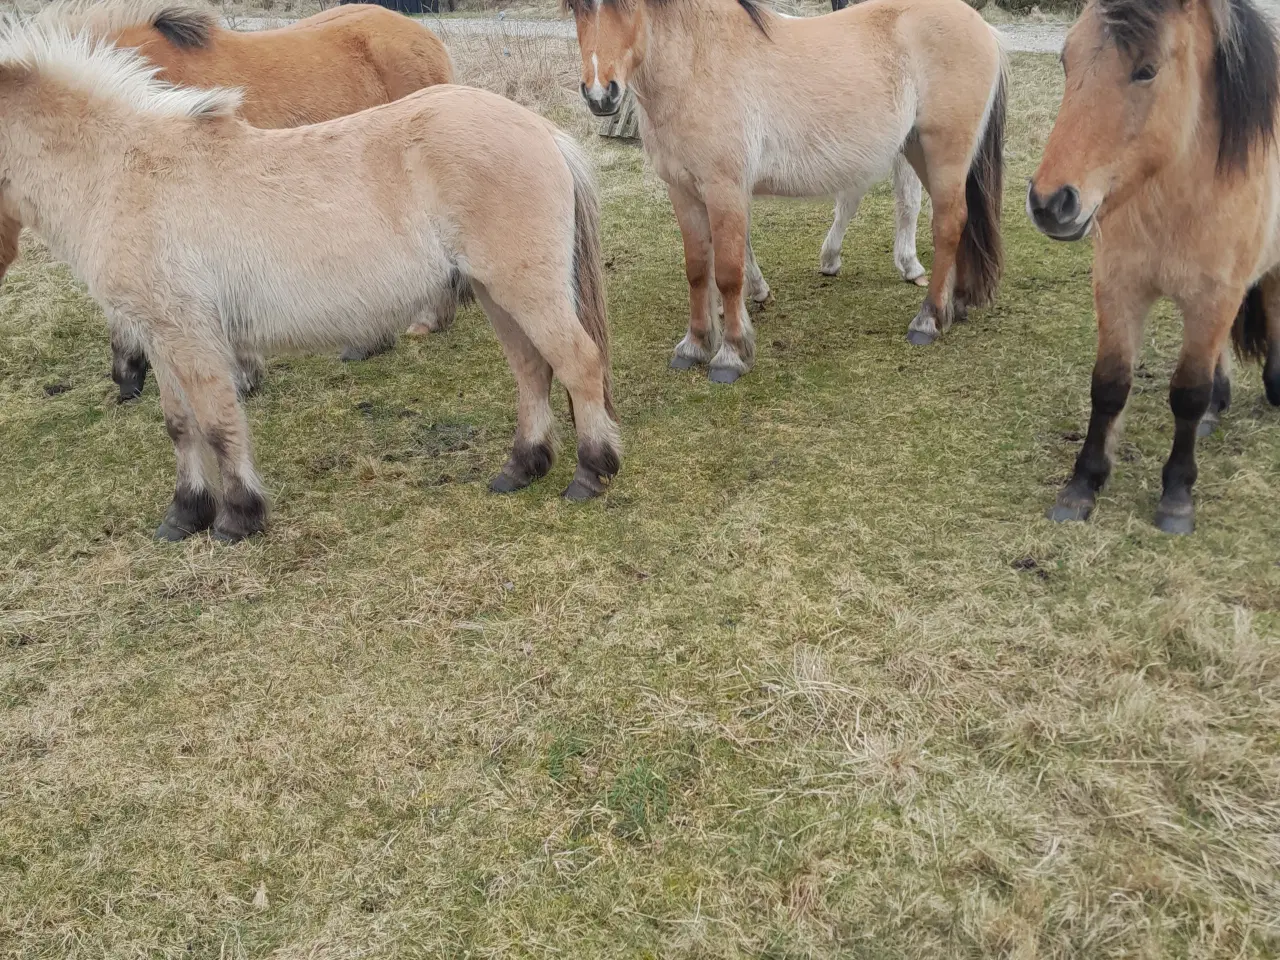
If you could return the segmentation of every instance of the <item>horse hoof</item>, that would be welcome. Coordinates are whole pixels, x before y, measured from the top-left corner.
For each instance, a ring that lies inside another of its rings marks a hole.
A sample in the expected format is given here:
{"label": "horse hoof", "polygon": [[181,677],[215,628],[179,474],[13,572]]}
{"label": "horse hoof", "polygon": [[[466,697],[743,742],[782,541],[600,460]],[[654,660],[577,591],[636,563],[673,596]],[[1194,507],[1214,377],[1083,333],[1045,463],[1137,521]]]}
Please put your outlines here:
{"label": "horse hoof", "polygon": [[698,361],[688,357],[677,355],[672,357],[669,366],[670,369],[678,371],[686,371],[691,369],[698,365]]}
{"label": "horse hoof", "polygon": [[835,277],[839,275],[842,264],[840,263],[835,263],[834,265],[822,264],[819,268],[820,274],[831,277]]}
{"label": "horse hoof", "polygon": [[708,377],[710,382],[720,384],[731,384],[735,382],[743,375],[743,371],[737,369],[732,367],[713,367],[709,369]]}
{"label": "horse hoof", "polygon": [[909,343],[915,346],[927,346],[932,344],[937,338],[939,334],[917,329],[909,329],[906,338]]}
{"label": "horse hoof", "polygon": [[1085,522],[1090,516],[1093,509],[1093,503],[1064,504],[1056,503],[1046,513],[1046,517],[1051,521],[1056,523],[1077,522]]}
{"label": "horse hoof", "polygon": [[1206,438],[1212,435],[1216,430],[1220,423],[1219,419],[1215,417],[1214,418],[1204,417],[1200,422],[1197,428],[1197,438]]}
{"label": "horse hoof", "polygon": [[192,536],[195,531],[188,530],[171,523],[167,520],[160,524],[154,533],[154,539],[163,542],[178,542]]}
{"label": "horse hoof", "polygon": [[213,541],[225,544],[234,544],[242,541],[261,531],[232,531],[216,528],[210,529],[210,536]]}
{"label": "horse hoof", "polygon": [[566,500],[573,502],[584,502],[594,498],[603,493],[603,489],[594,489],[587,483],[577,477],[575,477],[564,491],[562,497]]}
{"label": "horse hoof", "polygon": [[1158,509],[1153,524],[1162,532],[1170,535],[1183,536],[1192,534],[1195,528],[1194,513],[1188,510],[1167,511],[1163,509]]}
{"label": "horse hoof", "polygon": [[489,485],[490,492],[501,494],[512,493],[529,486],[530,480],[520,480],[504,472],[494,477]]}

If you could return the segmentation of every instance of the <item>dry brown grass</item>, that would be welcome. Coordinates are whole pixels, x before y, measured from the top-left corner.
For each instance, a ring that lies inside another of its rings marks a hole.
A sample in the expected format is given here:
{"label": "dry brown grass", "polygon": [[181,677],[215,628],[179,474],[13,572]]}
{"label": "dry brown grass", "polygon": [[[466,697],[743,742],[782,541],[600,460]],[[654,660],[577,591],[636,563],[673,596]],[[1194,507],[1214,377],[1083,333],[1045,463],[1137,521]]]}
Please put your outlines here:
{"label": "dry brown grass", "polygon": [[1025,224],[1016,190],[1040,150],[1061,82],[1053,58],[1015,57],[1006,221],[1010,266],[999,304],[923,352],[901,342],[918,295],[892,272],[890,197],[875,191],[845,245],[846,277],[826,281],[814,272],[828,204],[759,203],[756,248],[778,299],[761,319],[758,369],[731,390],[663,369],[685,313],[679,241],[668,205],[635,149],[598,141],[573,95],[576,57],[559,40],[448,38],[463,77],[537,106],[587,136],[602,182],[617,390],[628,456],[611,496],[583,509],[555,500],[570,467],[513,499],[484,493],[513,431],[513,387],[491,333],[473,311],[451,331],[356,366],[325,357],[276,361],[249,409],[263,468],[278,502],[270,535],[235,548],[151,543],[173,473],[153,388],[138,406],[112,404],[103,318],[64,271],[31,242],[0,296],[0,405],[6,482],[0,504],[0,953],[17,957],[755,957],[1262,958],[1280,954],[1280,420],[1260,400],[1256,372],[1244,373],[1224,432],[1203,446],[1200,533],[1171,541],[1148,525],[1170,430],[1164,393],[1179,334],[1167,308],[1153,322],[1116,475],[1092,524],[1057,528],[1040,519],[1078,446],[1093,352],[1087,248],[1049,245]]}

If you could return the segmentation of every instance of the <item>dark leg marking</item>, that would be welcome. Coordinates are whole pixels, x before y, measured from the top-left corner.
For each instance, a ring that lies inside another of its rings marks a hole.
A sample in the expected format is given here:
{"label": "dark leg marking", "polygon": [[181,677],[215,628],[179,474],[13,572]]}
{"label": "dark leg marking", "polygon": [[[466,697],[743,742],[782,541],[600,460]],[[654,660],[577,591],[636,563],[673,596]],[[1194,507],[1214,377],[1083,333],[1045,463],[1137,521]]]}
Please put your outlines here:
{"label": "dark leg marking", "polygon": [[1199,474],[1194,455],[1199,422],[1210,405],[1214,390],[1212,382],[1194,386],[1172,386],[1170,392],[1170,406],[1175,418],[1175,432],[1172,452],[1162,471],[1163,493],[1155,514],[1155,525],[1164,532],[1172,534],[1191,534],[1195,527],[1192,489]]}
{"label": "dark leg marking", "polygon": [[579,502],[591,499],[605,492],[620,468],[620,458],[618,453],[613,447],[590,441],[585,441],[578,446],[578,465],[573,478],[563,494],[565,499]]}
{"label": "dark leg marking", "polygon": [[1268,354],[1264,369],[1263,377],[1265,392],[1268,402],[1273,406],[1280,406],[1280,341],[1276,341],[1269,344]]}
{"label": "dark leg marking", "polygon": [[213,527],[212,536],[215,540],[231,543],[239,541],[266,530],[267,503],[262,496],[249,489],[237,478],[224,481],[224,492],[222,504]]}
{"label": "dark leg marking", "polygon": [[1084,444],[1077,458],[1072,477],[1060,493],[1054,505],[1047,513],[1048,519],[1058,522],[1087,520],[1095,506],[1097,494],[1109,476],[1111,464],[1107,451],[1108,438],[1113,423],[1123,410],[1131,387],[1131,372],[1101,372],[1095,367],[1091,387],[1092,406],[1089,427]]}
{"label": "dark leg marking", "polygon": [[489,486],[490,492],[501,493],[509,493],[525,488],[548,473],[554,461],[554,452],[548,441],[534,446],[517,445],[513,450],[511,456],[498,475],[494,477]]}
{"label": "dark leg marking", "polygon": [[1224,363],[1220,361],[1215,369],[1212,387],[1212,394],[1209,406],[1199,424],[1197,433],[1199,437],[1206,437],[1212,434],[1220,422],[1222,415],[1230,408],[1232,396],[1232,385]]}
{"label": "dark leg marking", "polygon": [[340,354],[340,359],[345,362],[360,361],[391,351],[395,347],[396,339],[394,334],[387,334],[378,339],[366,344],[349,346]]}
{"label": "dark leg marking", "polygon": [[213,524],[217,510],[216,500],[207,489],[195,490],[180,486],[175,492],[174,498],[161,524],[154,533],[155,539],[163,541],[176,542],[208,528]]}

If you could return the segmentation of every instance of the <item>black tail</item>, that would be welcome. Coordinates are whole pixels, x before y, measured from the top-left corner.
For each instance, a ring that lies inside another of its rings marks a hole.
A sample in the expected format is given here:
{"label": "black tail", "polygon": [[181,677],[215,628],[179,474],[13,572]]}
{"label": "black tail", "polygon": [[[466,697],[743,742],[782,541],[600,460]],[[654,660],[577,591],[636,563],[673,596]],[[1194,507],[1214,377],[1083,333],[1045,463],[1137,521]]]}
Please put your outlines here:
{"label": "black tail", "polygon": [[1260,287],[1256,285],[1248,290],[1239,308],[1232,330],[1233,345],[1238,356],[1243,360],[1266,361],[1268,354],[1267,317],[1264,300]]}
{"label": "black tail", "polygon": [[1003,249],[1000,227],[1004,164],[1003,149],[1007,104],[1007,86],[1005,73],[1002,67],[986,127],[966,180],[967,219],[958,251],[959,272],[957,285],[967,306],[985,307],[993,301],[1003,269]]}

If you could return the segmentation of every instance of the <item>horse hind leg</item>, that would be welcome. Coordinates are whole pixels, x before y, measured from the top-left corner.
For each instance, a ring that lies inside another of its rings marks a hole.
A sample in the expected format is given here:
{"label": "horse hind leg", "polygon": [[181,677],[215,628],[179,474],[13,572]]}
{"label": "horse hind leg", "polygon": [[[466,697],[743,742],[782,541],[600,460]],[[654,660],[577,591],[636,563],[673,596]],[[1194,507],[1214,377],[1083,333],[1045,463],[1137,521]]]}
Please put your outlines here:
{"label": "horse hind leg", "polygon": [[551,366],[509,313],[495,302],[485,289],[477,287],[477,295],[497,335],[517,383],[518,402],[516,435],[510,457],[488,486],[492,492],[507,493],[522,489],[546,475],[554,464],[556,444],[553,415],[549,399],[553,372]]}
{"label": "horse hind leg", "polygon": [[149,365],[146,354],[139,338],[127,325],[113,324],[111,330],[111,343],[112,357],[111,376],[118,389],[118,403],[125,403],[139,398],[142,394]]}
{"label": "horse hind leg", "polygon": [[[962,160],[957,162],[929,164],[928,179],[933,207],[934,264],[925,299],[918,313],[908,327],[907,340],[914,345],[929,345],[949,327],[954,315],[954,295],[956,278],[958,274],[960,245],[967,217],[965,190],[968,164]],[[923,143],[925,158],[930,156],[929,143]]]}
{"label": "horse hind leg", "polygon": [[920,286],[928,284],[924,268],[918,258],[916,243],[917,227],[922,204],[922,184],[904,153],[900,153],[895,157],[892,173],[892,182],[895,201],[895,227],[894,260],[897,268],[905,281]]}
{"label": "horse hind leg", "polygon": [[1270,277],[1263,279],[1262,289],[1266,328],[1266,355],[1264,359],[1263,378],[1266,398],[1271,405],[1280,407],[1280,276]]}
{"label": "horse hind leg", "polygon": [[849,226],[857,213],[863,194],[861,190],[849,190],[837,193],[833,213],[833,223],[823,242],[820,254],[820,273],[833,277],[839,274],[842,264],[842,245]]}
{"label": "horse hind leg", "polygon": [[1224,347],[1215,365],[1210,403],[1208,408],[1201,420],[1197,430],[1197,437],[1204,438],[1212,435],[1220,424],[1222,417],[1230,407],[1232,395],[1230,352]]}

